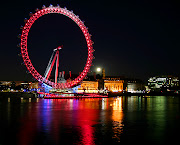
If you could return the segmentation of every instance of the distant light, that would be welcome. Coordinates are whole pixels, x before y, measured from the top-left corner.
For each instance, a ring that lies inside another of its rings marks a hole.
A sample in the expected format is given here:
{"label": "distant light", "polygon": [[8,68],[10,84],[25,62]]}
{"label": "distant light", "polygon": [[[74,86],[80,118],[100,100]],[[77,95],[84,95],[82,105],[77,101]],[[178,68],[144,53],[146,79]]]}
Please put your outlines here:
{"label": "distant light", "polygon": [[97,72],[100,72],[101,70],[101,68],[97,68]]}

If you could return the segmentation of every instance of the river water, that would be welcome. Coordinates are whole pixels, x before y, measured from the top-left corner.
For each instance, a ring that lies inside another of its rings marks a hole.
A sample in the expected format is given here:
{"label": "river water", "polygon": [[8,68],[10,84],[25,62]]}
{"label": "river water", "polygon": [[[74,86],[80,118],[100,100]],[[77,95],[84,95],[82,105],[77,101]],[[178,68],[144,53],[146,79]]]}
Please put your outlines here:
{"label": "river water", "polygon": [[8,101],[8,99],[1,99],[0,104],[0,145],[4,145],[9,144],[16,145],[56,145],[60,144],[65,145],[72,145],[70,144],[83,145],[126,144],[158,144],[177,143],[180,139],[179,135],[180,123],[180,98],[172,96],[152,96],[144,97],[132,96],[130,97],[100,98],[82,99],[36,99],[32,100],[20,99],[12,99]]}

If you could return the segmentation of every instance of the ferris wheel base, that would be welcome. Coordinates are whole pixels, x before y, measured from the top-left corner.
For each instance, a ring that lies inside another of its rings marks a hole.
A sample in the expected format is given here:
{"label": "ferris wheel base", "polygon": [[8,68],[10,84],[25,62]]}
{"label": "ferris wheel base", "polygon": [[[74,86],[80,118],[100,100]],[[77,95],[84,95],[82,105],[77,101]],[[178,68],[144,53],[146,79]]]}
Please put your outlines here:
{"label": "ferris wheel base", "polygon": [[96,93],[78,93],[77,90],[80,86],[76,86],[76,87],[69,89],[59,90],[54,89],[48,85],[44,83],[42,83],[41,86],[40,92],[38,92],[39,96],[41,96],[41,98],[48,99],[72,99],[87,98],[107,98],[108,96],[104,94]]}

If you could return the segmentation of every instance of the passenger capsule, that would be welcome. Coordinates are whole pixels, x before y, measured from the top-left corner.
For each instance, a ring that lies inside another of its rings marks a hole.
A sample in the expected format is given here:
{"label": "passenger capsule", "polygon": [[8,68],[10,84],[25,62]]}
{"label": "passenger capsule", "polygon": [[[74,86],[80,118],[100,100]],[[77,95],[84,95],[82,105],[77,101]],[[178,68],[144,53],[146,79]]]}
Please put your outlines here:
{"label": "passenger capsule", "polygon": [[40,10],[38,9],[37,7],[35,10],[36,12]]}
{"label": "passenger capsule", "polygon": [[44,5],[43,4],[42,9],[45,9],[47,7]]}
{"label": "passenger capsule", "polygon": [[20,29],[23,29],[25,27],[21,26],[20,25]]}
{"label": "passenger capsule", "polygon": [[23,63],[22,61],[21,65],[25,65],[24,61]]}
{"label": "passenger capsule", "polygon": [[16,37],[21,38],[21,34],[20,34]]}
{"label": "passenger capsule", "polygon": [[18,56],[22,56],[21,52],[19,55],[18,53]]}
{"label": "passenger capsule", "polygon": [[30,18],[33,14],[31,11],[29,14]]}
{"label": "passenger capsule", "polygon": [[51,5],[50,3],[49,7],[53,7],[52,3]]}
{"label": "passenger capsule", "polygon": [[20,42],[17,46],[17,47],[21,47]]}
{"label": "passenger capsule", "polygon": [[27,18],[25,18],[24,20],[25,24],[27,22]]}

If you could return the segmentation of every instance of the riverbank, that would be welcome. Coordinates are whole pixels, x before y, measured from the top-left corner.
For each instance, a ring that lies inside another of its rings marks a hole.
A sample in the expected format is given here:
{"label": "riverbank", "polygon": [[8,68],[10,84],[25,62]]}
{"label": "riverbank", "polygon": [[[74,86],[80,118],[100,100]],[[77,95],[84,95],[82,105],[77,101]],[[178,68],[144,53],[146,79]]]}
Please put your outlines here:
{"label": "riverbank", "polygon": [[109,98],[110,97],[121,96],[180,96],[180,94],[169,92],[157,92],[143,93],[133,93],[125,92],[127,93],[117,92],[112,92],[108,93]]}
{"label": "riverbank", "polygon": [[34,93],[29,92],[31,93],[25,92],[0,92],[0,98],[8,97],[9,98],[13,97],[13,98],[17,97],[30,98],[35,98],[38,96],[36,95],[38,94]]}
{"label": "riverbank", "polygon": [[[180,96],[180,94],[174,93],[166,93],[168,92],[164,93],[160,92],[142,93],[129,93],[115,92],[111,92],[107,94],[109,95],[104,97],[106,98],[109,97],[126,96]],[[22,98],[26,99],[30,98],[34,99],[32,98],[38,98],[39,96],[39,94],[38,93],[26,92],[0,92],[0,99],[7,98]],[[67,99],[80,98],[103,98],[103,94],[101,97],[97,96],[92,96],[94,97],[88,96],[84,96],[82,97],[82,95],[79,96],[75,95],[76,96],[67,97],[54,97],[56,96],[52,97],[54,96],[48,97],[49,96],[43,97],[47,99],[52,98],[61,98],[65,99],[65,98]]]}

